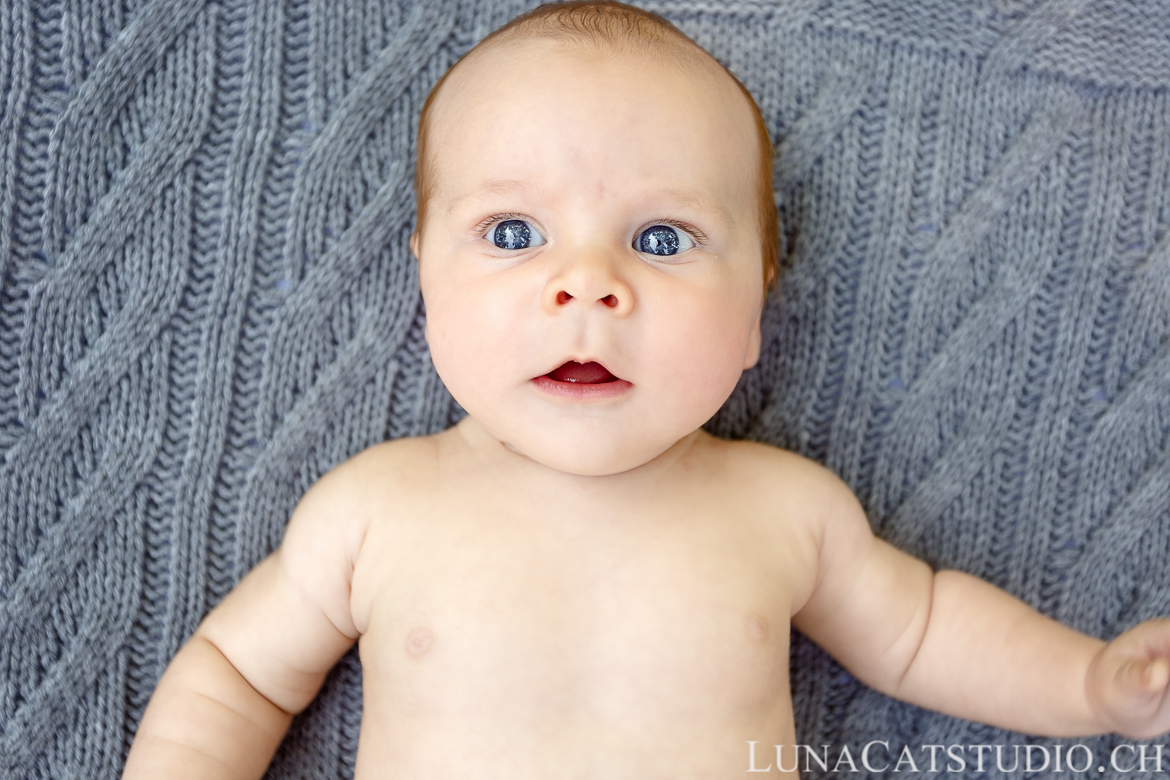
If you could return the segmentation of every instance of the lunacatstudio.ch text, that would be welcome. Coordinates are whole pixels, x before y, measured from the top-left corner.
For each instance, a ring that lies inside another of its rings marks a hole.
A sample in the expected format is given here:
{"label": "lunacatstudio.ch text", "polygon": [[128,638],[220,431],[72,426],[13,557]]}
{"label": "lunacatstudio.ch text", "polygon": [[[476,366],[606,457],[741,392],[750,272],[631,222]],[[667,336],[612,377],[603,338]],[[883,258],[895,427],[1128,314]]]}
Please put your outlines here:
{"label": "lunacatstudio.ch text", "polygon": [[[860,772],[938,773],[952,774],[996,768],[1002,773],[1084,773],[1095,767],[1101,772],[1109,768],[1121,773],[1140,772],[1143,776],[1170,771],[1170,749],[1164,751],[1163,745],[1121,744],[1114,747],[1107,756],[1097,756],[1091,747],[1081,744],[1047,746],[998,744],[893,746],[888,741],[874,740],[859,747],[822,745],[818,748],[808,745],[762,745],[756,741],[747,741],[747,772],[807,772],[845,774]],[[1163,768],[1163,752],[1167,759]]]}

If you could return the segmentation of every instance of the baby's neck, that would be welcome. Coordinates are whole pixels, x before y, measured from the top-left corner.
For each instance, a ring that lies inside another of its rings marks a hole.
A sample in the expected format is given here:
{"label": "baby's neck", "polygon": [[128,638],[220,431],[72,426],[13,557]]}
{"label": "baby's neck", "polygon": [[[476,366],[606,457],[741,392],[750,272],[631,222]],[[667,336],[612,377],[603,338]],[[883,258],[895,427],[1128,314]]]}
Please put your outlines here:
{"label": "baby's neck", "polygon": [[522,494],[532,494],[535,499],[556,498],[560,500],[621,501],[625,497],[643,496],[657,484],[670,482],[677,474],[685,457],[694,457],[711,437],[701,428],[685,436],[659,455],[638,467],[615,474],[599,476],[579,475],[557,470],[529,457],[509,443],[498,438],[475,419],[467,416],[457,424],[458,438],[490,476]]}

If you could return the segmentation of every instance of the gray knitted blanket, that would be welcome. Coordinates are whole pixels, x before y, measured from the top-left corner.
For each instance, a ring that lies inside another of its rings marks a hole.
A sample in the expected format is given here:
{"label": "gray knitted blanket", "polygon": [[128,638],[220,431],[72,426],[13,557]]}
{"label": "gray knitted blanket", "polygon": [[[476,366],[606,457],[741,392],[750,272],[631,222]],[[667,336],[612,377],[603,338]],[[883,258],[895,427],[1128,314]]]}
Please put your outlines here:
{"label": "gray knitted blanket", "polygon": [[[495,0],[6,0],[0,7],[0,777],[115,778],[159,674],[202,617],[278,542],[295,501],[323,472],[376,441],[438,432],[462,416],[430,365],[412,255],[414,135],[422,100],[448,66],[490,31],[536,2]],[[770,442],[823,462],[855,488],[878,534],[936,566],[962,569],[995,583],[1063,622],[1102,638],[1170,608],[1170,14],[1164,0],[661,0],[639,4],[662,13],[737,73],[757,98],[779,148],[775,182],[787,271],[765,314],[763,358],[708,427],[715,434]],[[798,742],[858,752],[869,739],[910,746],[923,773],[926,744],[1057,744],[933,714],[869,691],[799,635],[791,655]],[[351,652],[281,746],[269,778],[350,778],[362,712],[360,664]],[[1077,740],[1093,750],[1111,778],[1109,737]],[[984,774],[969,766],[954,776],[1014,776],[992,763]]]}

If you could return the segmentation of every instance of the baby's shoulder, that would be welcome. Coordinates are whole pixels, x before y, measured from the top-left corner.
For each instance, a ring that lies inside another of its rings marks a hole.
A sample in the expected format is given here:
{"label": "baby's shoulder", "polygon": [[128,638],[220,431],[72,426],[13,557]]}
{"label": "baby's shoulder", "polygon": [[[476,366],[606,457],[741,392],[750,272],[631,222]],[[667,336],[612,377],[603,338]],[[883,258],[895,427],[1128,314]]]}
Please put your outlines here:
{"label": "baby's shoulder", "polygon": [[787,518],[799,518],[818,523],[843,510],[851,511],[857,500],[848,485],[829,469],[815,461],[791,451],[768,444],[744,440],[722,441],[728,454],[727,459],[736,476],[736,489],[754,497],[760,504],[782,513]]}
{"label": "baby's shoulder", "polygon": [[813,460],[791,451],[769,444],[747,440],[719,440],[722,447],[726,448],[734,468],[762,489],[782,489],[787,494],[809,492],[815,495],[839,489],[845,484],[829,469]]}
{"label": "baby's shoulder", "polygon": [[364,535],[364,529],[371,518],[381,515],[386,507],[400,504],[404,498],[425,487],[433,477],[436,462],[435,447],[431,436],[391,440],[371,446],[329,470],[313,483],[299,501],[290,523],[290,529],[295,526],[326,527],[333,529],[343,526],[354,527],[359,535]]}
{"label": "baby's shoulder", "polygon": [[402,438],[381,442],[362,451],[335,467],[321,478],[327,489],[336,492],[355,492],[367,498],[374,498],[379,491],[411,485],[417,485],[432,478],[437,471],[438,454],[435,436]]}

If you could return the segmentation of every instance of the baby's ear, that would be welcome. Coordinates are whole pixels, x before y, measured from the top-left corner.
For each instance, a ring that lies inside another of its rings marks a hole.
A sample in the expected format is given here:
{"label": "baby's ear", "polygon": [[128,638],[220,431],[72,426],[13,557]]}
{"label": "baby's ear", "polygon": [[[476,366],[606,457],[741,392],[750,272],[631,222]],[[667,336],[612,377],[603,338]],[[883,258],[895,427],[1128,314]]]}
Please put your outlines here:
{"label": "baby's ear", "polygon": [[412,253],[417,261],[419,257],[419,246],[418,242],[419,236],[417,229],[412,234],[409,242]]}
{"label": "baby's ear", "polygon": [[755,366],[759,359],[762,339],[761,330],[762,308],[753,324],[744,367],[744,371]]}

